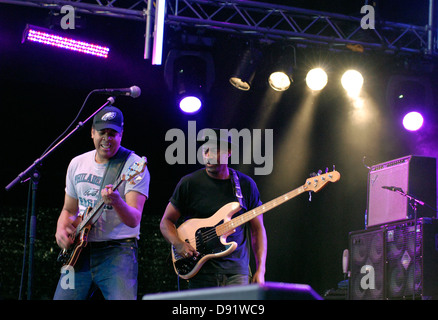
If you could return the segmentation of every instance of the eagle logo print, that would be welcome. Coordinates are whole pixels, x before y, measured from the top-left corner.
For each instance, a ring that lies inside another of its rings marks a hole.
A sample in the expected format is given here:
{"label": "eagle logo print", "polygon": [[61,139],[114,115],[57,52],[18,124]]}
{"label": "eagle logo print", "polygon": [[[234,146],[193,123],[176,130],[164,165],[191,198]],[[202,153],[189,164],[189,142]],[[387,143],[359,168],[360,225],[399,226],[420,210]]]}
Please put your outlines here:
{"label": "eagle logo print", "polygon": [[104,114],[101,118],[101,120],[105,121],[109,121],[114,119],[116,117],[116,113],[114,112],[108,112]]}

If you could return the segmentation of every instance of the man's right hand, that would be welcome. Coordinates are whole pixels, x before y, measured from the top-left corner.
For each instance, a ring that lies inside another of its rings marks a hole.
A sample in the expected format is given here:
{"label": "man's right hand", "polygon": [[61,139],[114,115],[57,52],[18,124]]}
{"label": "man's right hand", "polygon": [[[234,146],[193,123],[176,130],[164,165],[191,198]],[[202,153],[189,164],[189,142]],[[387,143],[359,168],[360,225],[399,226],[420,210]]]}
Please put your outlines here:
{"label": "man's right hand", "polygon": [[61,249],[67,249],[72,245],[74,241],[71,235],[76,231],[76,229],[74,225],[74,221],[72,221],[71,217],[66,216],[61,214],[60,218],[58,220],[56,233],[55,235],[56,241],[58,245]]}

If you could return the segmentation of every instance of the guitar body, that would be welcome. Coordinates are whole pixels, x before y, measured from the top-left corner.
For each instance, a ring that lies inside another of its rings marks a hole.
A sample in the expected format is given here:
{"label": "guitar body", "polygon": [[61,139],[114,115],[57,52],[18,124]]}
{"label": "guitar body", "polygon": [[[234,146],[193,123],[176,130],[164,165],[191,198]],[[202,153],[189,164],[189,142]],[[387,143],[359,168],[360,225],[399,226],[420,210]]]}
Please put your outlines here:
{"label": "guitar body", "polygon": [[206,261],[213,258],[217,258],[229,255],[237,248],[237,244],[233,242],[226,243],[226,239],[228,235],[232,234],[235,230],[219,236],[216,231],[216,227],[222,223],[230,221],[232,216],[241,209],[239,202],[232,202],[225,205],[209,218],[201,219],[189,219],[178,227],[177,231],[179,237],[190,244],[200,255],[187,258],[182,257],[176,253],[174,247],[171,248],[172,258],[175,271],[181,278],[188,279],[197,274]]}
{"label": "guitar body", "polygon": [[[76,263],[83,248],[85,248],[88,242],[88,234],[91,229],[91,225],[89,224],[83,228],[77,236],[74,234],[71,235],[74,241],[72,245],[67,249],[63,249],[58,256],[58,261],[62,263],[64,267],[65,266],[69,266],[73,267]],[[92,209],[90,206],[86,211],[85,216],[87,216]],[[83,218],[77,218],[82,219]]]}

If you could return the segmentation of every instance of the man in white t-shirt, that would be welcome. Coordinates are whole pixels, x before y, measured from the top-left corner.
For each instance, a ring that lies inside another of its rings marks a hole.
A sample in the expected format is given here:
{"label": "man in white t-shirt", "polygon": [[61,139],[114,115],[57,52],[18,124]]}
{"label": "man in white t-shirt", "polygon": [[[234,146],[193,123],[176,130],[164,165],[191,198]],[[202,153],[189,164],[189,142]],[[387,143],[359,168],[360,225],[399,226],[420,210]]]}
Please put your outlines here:
{"label": "man in white t-shirt", "polygon": [[[76,245],[71,235],[75,234],[78,225],[84,217],[79,218],[90,207],[96,209],[96,205],[101,202],[103,206],[98,220],[94,221],[88,235],[87,244],[81,252],[72,272],[74,276],[70,272],[62,273],[53,299],[74,300],[80,300],[89,299],[98,287],[105,299],[129,300],[137,298],[137,276],[138,272],[137,257],[137,241],[139,237],[141,216],[145,202],[148,197],[150,177],[147,167],[140,175],[142,179],[135,184],[130,184],[123,181],[117,188],[113,185],[121,169],[122,174],[136,162],[140,162],[141,158],[133,152],[121,146],[123,131],[123,114],[117,107],[104,107],[94,116],[91,134],[95,149],[73,158],[69,165],[67,172],[64,205],[59,217],[55,236],[57,243],[61,249],[70,249]],[[69,276],[69,280],[74,279],[74,283],[67,283],[63,276]],[[120,168],[114,170],[116,162]]]}

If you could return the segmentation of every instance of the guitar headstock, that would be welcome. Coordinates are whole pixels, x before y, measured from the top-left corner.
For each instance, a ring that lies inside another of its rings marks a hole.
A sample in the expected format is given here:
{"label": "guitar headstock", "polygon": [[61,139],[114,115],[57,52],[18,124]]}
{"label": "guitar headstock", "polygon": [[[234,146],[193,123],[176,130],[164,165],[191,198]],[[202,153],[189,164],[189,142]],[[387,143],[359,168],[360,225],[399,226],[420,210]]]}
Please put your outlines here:
{"label": "guitar headstock", "polygon": [[334,170],[333,171],[322,174],[316,175],[312,177],[307,179],[305,185],[304,183],[304,188],[308,191],[318,192],[320,190],[328,183],[331,182],[337,182],[340,178],[340,174],[338,171]]}
{"label": "guitar headstock", "polygon": [[142,157],[142,159],[132,164],[127,170],[127,172],[122,175],[121,180],[127,181],[131,184],[135,184],[137,179],[141,180],[141,177],[137,176],[140,174],[145,170],[147,164],[147,160],[146,157]]}

